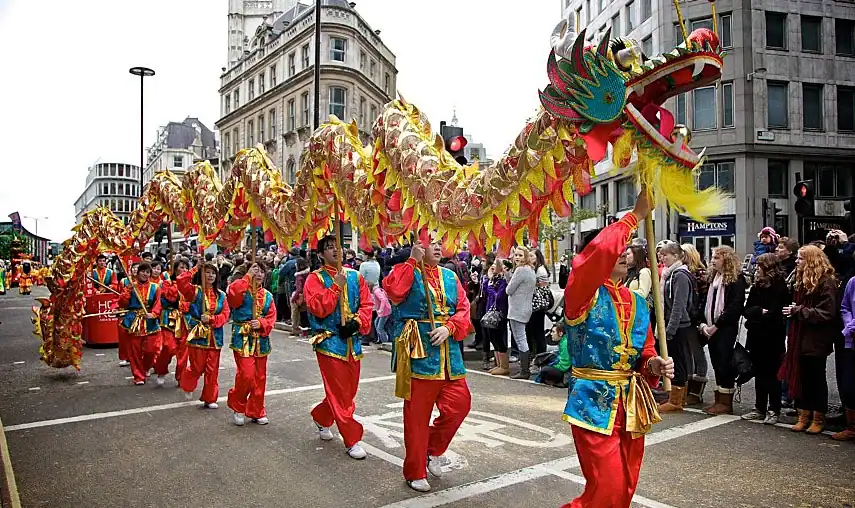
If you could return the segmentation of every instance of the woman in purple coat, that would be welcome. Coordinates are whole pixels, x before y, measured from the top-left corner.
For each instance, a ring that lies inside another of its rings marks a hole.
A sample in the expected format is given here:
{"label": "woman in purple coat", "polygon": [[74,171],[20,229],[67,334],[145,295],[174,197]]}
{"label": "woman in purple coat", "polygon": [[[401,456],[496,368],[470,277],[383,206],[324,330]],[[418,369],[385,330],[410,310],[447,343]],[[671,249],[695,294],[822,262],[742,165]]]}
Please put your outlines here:
{"label": "woman in purple coat", "polygon": [[486,299],[486,315],[496,310],[500,317],[494,327],[484,326],[485,342],[485,349],[489,350],[491,344],[495,352],[496,366],[488,372],[494,375],[509,375],[509,365],[507,331],[508,297],[506,292],[507,280],[504,275],[504,266],[501,260],[497,258],[494,264],[489,267],[486,275],[482,280],[482,293]]}

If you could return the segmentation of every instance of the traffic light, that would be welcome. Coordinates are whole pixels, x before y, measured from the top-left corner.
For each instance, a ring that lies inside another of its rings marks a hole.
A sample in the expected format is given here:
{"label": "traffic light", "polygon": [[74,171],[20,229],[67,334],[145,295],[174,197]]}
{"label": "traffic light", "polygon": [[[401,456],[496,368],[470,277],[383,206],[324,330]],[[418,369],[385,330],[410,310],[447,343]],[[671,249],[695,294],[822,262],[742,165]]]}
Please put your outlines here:
{"label": "traffic light", "polygon": [[446,151],[460,164],[464,165],[468,164],[464,149],[468,142],[463,133],[463,129],[460,127],[446,125],[443,121],[440,125],[440,133],[444,141]]}
{"label": "traffic light", "polygon": [[606,221],[606,225],[611,225],[619,221],[617,217],[613,215],[608,215]]}
{"label": "traffic light", "polygon": [[852,213],[855,212],[855,197],[850,197],[843,205],[846,212],[844,217],[849,227],[848,233],[851,234],[855,233],[855,215]]}
{"label": "traffic light", "polygon": [[797,183],[794,188],[794,194],[797,199],[794,208],[796,213],[800,216],[815,215],[814,198],[814,180],[805,180]]}

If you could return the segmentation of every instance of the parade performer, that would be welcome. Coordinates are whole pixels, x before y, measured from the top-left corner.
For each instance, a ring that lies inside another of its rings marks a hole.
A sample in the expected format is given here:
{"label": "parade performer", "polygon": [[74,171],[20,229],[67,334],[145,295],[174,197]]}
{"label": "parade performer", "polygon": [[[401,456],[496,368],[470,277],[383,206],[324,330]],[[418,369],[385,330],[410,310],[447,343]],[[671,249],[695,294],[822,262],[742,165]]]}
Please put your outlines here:
{"label": "parade performer", "polygon": [[224,338],[223,327],[229,319],[229,309],[225,293],[218,289],[218,268],[212,263],[204,263],[204,280],[201,287],[193,284],[193,277],[199,269],[200,264],[181,274],[176,280],[179,292],[190,304],[188,311],[185,315],[186,323],[189,329],[187,338],[189,366],[180,376],[180,386],[188,400],[192,398],[200,377],[204,374],[204,382],[200,399],[203,403],[203,407],[210,409],[218,409],[217,400],[219,396],[218,376],[219,372],[220,356]]}
{"label": "parade performer", "polygon": [[[442,474],[443,456],[458,429],[470,411],[471,397],[465,377],[466,370],[458,343],[467,336],[471,328],[469,303],[466,292],[456,274],[451,270],[437,266],[443,254],[439,243],[431,243],[426,250],[421,244],[413,245],[409,261],[395,266],[382,283],[394,306],[392,328],[396,342],[393,361],[396,373],[396,396],[404,399],[404,438],[406,450],[403,473],[408,485],[416,491],[425,492],[431,488],[427,480],[427,471],[439,478]],[[429,421],[435,404],[440,413],[431,426]],[[426,287],[431,292],[427,301]],[[449,345],[449,338],[457,342]],[[433,310],[429,315],[428,303]],[[437,327],[432,330],[432,321]]]}
{"label": "parade performer", "polygon": [[161,313],[160,290],[158,284],[150,281],[151,267],[146,263],[142,263],[137,267],[136,281],[124,287],[118,301],[118,306],[127,311],[120,323],[120,327],[127,332],[127,349],[134,385],[144,385],[148,370],[153,366],[155,358],[161,347],[162,338],[158,319]]}
{"label": "parade performer", "polygon": [[[363,356],[361,342],[356,334],[364,335],[370,332],[373,307],[373,300],[364,279],[356,271],[340,267],[341,255],[337,237],[329,235],[318,241],[319,254],[325,265],[309,275],[303,288],[313,335],[312,340],[325,390],[325,399],[311,411],[320,439],[329,441],[333,438],[330,428],[333,423],[337,424],[349,456],[355,459],[364,459],[367,454],[359,444],[363,433],[363,426],[353,418],[360,373],[360,361]],[[346,313],[343,321],[341,316],[343,308]]]}
{"label": "parade performer", "polygon": [[152,281],[156,283],[161,284],[166,281],[170,281],[170,276],[164,269],[162,262],[158,260],[149,262],[152,267]]}
{"label": "parade performer", "polygon": [[30,295],[33,282],[33,276],[34,276],[32,264],[28,259],[24,259],[17,269],[18,271],[18,277],[19,293],[22,295]]}
{"label": "parade performer", "polygon": [[[188,356],[186,339],[189,331],[184,315],[189,311],[189,303],[183,298],[178,290],[177,283],[167,278],[161,284],[161,299],[162,311],[161,315],[162,347],[154,366],[157,386],[165,385],[165,377],[168,373],[168,368],[172,358],[176,357],[175,378],[179,386],[182,373],[187,367]],[[188,263],[182,260],[176,264],[176,271],[179,276],[188,270]]]}
{"label": "parade performer", "polygon": [[[120,325],[117,330],[118,334],[118,349],[119,367],[126,367],[130,366],[128,350],[128,346],[130,339],[126,330]],[[134,261],[130,267],[130,274],[128,274],[119,281],[118,285],[120,292],[131,285],[132,282],[136,276],[139,263],[138,261]],[[116,304],[118,308],[118,302]]]}
{"label": "parade performer", "polygon": [[4,260],[0,260],[0,295],[6,295],[6,289],[7,285],[6,280],[6,268]]}
{"label": "parade performer", "polygon": [[633,231],[650,211],[650,203],[646,189],[642,189],[633,211],[600,232],[574,260],[565,291],[565,315],[568,326],[568,348],[572,366],[568,398],[563,418],[572,425],[572,433],[583,474],[587,482],[583,494],[564,507],[573,508],[629,508],[636,488],[644,450],[644,435],[661,419],[650,387],[658,382],[659,376],[673,377],[673,360],[657,356],[646,300],[620,283],[627,273],[626,249]]}
{"label": "parade performer", "polygon": [[237,368],[234,386],[228,393],[228,407],[234,411],[233,420],[238,427],[244,425],[246,416],[262,426],[269,422],[264,405],[264,396],[266,389],[267,357],[271,351],[270,334],[276,322],[276,309],[273,295],[263,287],[265,269],[261,262],[254,262],[245,277],[236,280],[228,286],[227,296],[232,318],[232,333],[231,344]]}
{"label": "parade performer", "polygon": [[107,257],[103,254],[99,254],[96,260],[96,265],[91,274],[91,277],[95,283],[93,288],[96,293],[99,294],[115,291],[117,291],[119,283],[118,278],[111,268],[107,268]]}

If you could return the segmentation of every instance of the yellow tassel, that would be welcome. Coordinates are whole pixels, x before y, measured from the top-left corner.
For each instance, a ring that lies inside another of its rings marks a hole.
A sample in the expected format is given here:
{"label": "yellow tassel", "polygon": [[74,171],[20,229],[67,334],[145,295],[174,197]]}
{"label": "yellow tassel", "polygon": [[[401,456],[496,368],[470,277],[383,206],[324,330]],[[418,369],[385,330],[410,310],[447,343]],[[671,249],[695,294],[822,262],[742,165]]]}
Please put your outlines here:
{"label": "yellow tassel", "polygon": [[701,191],[695,190],[695,173],[676,163],[670,163],[650,155],[639,149],[638,159],[635,169],[635,175],[642,185],[646,185],[653,193],[656,198],[665,199],[670,207],[697,220],[703,221],[707,218],[722,212],[725,204],[726,195],[715,188],[711,188]]}
{"label": "yellow tassel", "polygon": [[625,130],[613,144],[613,152],[612,161],[614,166],[618,168],[622,168],[628,165],[631,158],[634,146],[632,138],[632,134],[629,130]]}

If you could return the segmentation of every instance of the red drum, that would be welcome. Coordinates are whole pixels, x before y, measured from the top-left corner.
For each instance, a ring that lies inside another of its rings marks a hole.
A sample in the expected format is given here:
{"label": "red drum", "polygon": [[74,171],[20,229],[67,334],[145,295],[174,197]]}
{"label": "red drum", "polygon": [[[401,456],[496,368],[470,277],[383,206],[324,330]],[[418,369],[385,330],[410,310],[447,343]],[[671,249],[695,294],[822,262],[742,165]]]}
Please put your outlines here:
{"label": "red drum", "polygon": [[[118,344],[118,326],[119,318],[114,316],[106,315],[84,317],[82,321],[83,333],[83,341],[87,344],[93,345],[112,344]],[[102,294],[94,294],[86,298],[85,309],[85,314],[96,314],[106,312],[115,307],[115,303],[118,299],[118,295],[111,293],[106,293]]]}

